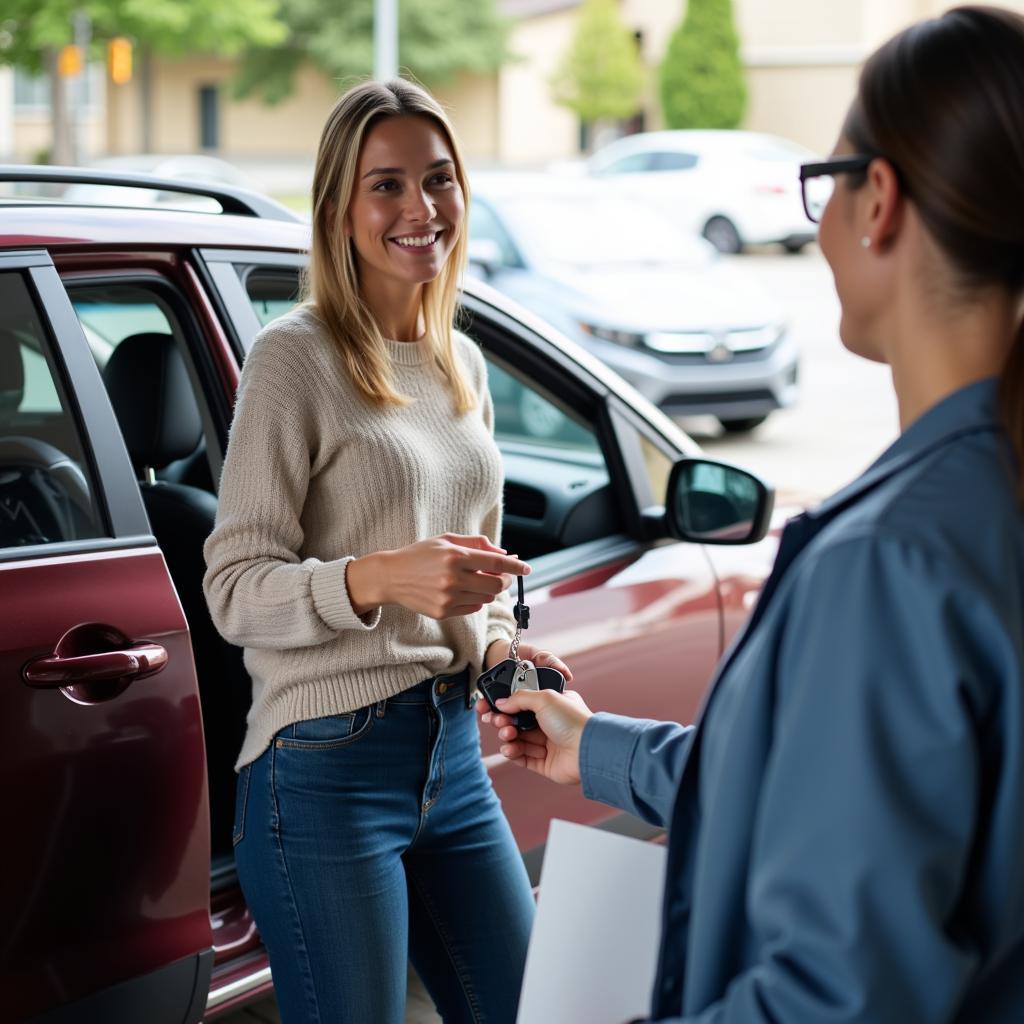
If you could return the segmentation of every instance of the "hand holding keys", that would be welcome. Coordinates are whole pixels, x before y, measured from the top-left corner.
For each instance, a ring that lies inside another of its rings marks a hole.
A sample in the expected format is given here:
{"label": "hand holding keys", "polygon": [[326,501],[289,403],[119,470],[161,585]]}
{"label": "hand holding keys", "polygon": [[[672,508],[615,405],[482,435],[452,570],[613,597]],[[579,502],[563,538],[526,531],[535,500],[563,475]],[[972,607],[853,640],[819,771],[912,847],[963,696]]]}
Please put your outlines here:
{"label": "hand holding keys", "polygon": [[[518,576],[518,601],[514,610],[517,626],[516,633],[510,647],[510,656],[479,676],[476,684],[492,711],[499,712],[496,701],[510,696],[519,690],[553,689],[563,693],[566,679],[558,670],[545,666],[535,666],[532,661],[516,658],[523,628],[528,628],[529,609],[524,602],[523,577]],[[521,732],[535,729],[537,725],[535,714],[525,711],[512,716],[516,728]]]}

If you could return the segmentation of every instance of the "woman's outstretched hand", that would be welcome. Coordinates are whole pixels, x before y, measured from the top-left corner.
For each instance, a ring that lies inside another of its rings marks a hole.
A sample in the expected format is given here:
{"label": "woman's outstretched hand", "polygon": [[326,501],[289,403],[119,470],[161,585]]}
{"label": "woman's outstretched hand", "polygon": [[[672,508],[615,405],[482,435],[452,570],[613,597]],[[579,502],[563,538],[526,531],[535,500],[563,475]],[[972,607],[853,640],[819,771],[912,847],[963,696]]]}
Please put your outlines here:
{"label": "woman's outstretched hand", "polygon": [[[482,698],[476,705],[481,721],[497,728],[502,744],[500,751],[509,760],[560,784],[578,784],[580,780],[579,753],[581,738],[586,723],[593,714],[576,691],[561,693],[551,690],[519,691],[506,700],[497,702],[502,713],[494,713]],[[513,725],[510,715],[525,710],[534,711],[539,728],[521,733]]]}
{"label": "woman's outstretched hand", "polygon": [[380,605],[395,604],[431,618],[440,619],[473,614],[491,602],[510,585],[515,575],[526,575],[531,571],[529,565],[494,544],[486,536],[445,534],[408,545],[400,549],[378,552],[348,562],[346,580],[351,604],[358,615]]}

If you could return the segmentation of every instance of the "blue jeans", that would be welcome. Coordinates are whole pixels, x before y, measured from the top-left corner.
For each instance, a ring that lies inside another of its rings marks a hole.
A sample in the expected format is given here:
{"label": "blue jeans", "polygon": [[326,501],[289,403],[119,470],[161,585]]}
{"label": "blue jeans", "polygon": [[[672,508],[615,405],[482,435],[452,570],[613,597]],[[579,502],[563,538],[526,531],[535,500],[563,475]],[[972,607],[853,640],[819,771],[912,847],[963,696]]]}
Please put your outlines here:
{"label": "blue jeans", "polygon": [[407,959],[411,960],[446,1023],[513,1024],[534,908],[527,874],[481,758],[476,715],[466,707],[466,673],[426,680],[404,692],[356,712],[301,722],[280,730],[268,749],[239,774],[234,828],[235,856],[242,889],[269,954],[276,995],[284,1024],[403,1024]]}

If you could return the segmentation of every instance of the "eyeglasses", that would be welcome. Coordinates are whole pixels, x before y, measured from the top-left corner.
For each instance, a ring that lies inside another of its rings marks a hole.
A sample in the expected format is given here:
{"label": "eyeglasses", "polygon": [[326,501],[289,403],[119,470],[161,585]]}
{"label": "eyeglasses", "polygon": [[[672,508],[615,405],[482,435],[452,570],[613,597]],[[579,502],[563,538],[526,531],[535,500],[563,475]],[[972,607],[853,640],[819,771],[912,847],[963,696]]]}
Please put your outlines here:
{"label": "eyeglasses", "polygon": [[842,173],[851,173],[865,170],[876,157],[865,155],[851,155],[822,162],[808,163],[801,165],[799,173],[803,206],[807,217],[814,223],[818,223],[835,187],[834,175]]}

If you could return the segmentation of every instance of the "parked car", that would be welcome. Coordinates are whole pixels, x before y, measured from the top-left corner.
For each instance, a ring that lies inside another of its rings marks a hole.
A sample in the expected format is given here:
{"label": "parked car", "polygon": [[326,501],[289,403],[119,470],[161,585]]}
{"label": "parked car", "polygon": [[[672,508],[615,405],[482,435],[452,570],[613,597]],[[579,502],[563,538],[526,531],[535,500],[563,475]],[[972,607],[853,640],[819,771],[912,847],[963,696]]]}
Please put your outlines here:
{"label": "parked car", "polygon": [[[226,188],[196,187],[230,214],[0,201],[0,701],[8,829],[0,887],[3,916],[0,997],[5,1022],[172,1024],[210,1021],[271,991],[267,955],[239,888],[233,858],[235,761],[250,695],[240,651],[219,638],[201,595],[202,545],[213,525],[218,481],[242,362],[263,322],[295,302],[309,228],[275,207]],[[483,349],[498,400],[495,431],[505,464],[505,544],[530,560],[531,638],[564,654],[592,706],[645,716],[691,719],[717,661],[763,578],[774,543],[720,549],[732,568],[718,575],[703,539],[734,543],[763,534],[768,497],[754,477],[701,461],[694,443],[595,358],[487,286],[469,280],[462,297],[467,330]],[[483,755],[534,878],[552,816],[648,837],[649,826],[508,765],[487,729]],[[87,172],[0,167],[0,179],[92,181]],[[523,416],[543,415],[542,437]]]}
{"label": "parked car", "polygon": [[702,235],[724,253],[738,253],[748,244],[780,243],[787,251],[797,252],[816,237],[816,228],[808,220],[802,207],[798,174],[799,163],[821,158],[812,151],[782,137],[762,133],[719,130],[680,130],[639,133],[621,138],[598,150],[584,165],[588,175],[615,182],[628,191],[661,200],[668,215],[684,227]]}
{"label": "parked car", "polygon": [[[772,410],[793,404],[798,394],[798,354],[777,301],[741,268],[728,264],[704,241],[674,228],[651,206],[599,183],[544,175],[496,174],[474,176],[469,249],[471,264],[494,287],[531,309],[607,364],[662,410],[670,414],[715,415],[727,431],[747,431],[759,425]],[[543,418],[531,420],[538,430],[544,430]]]}

